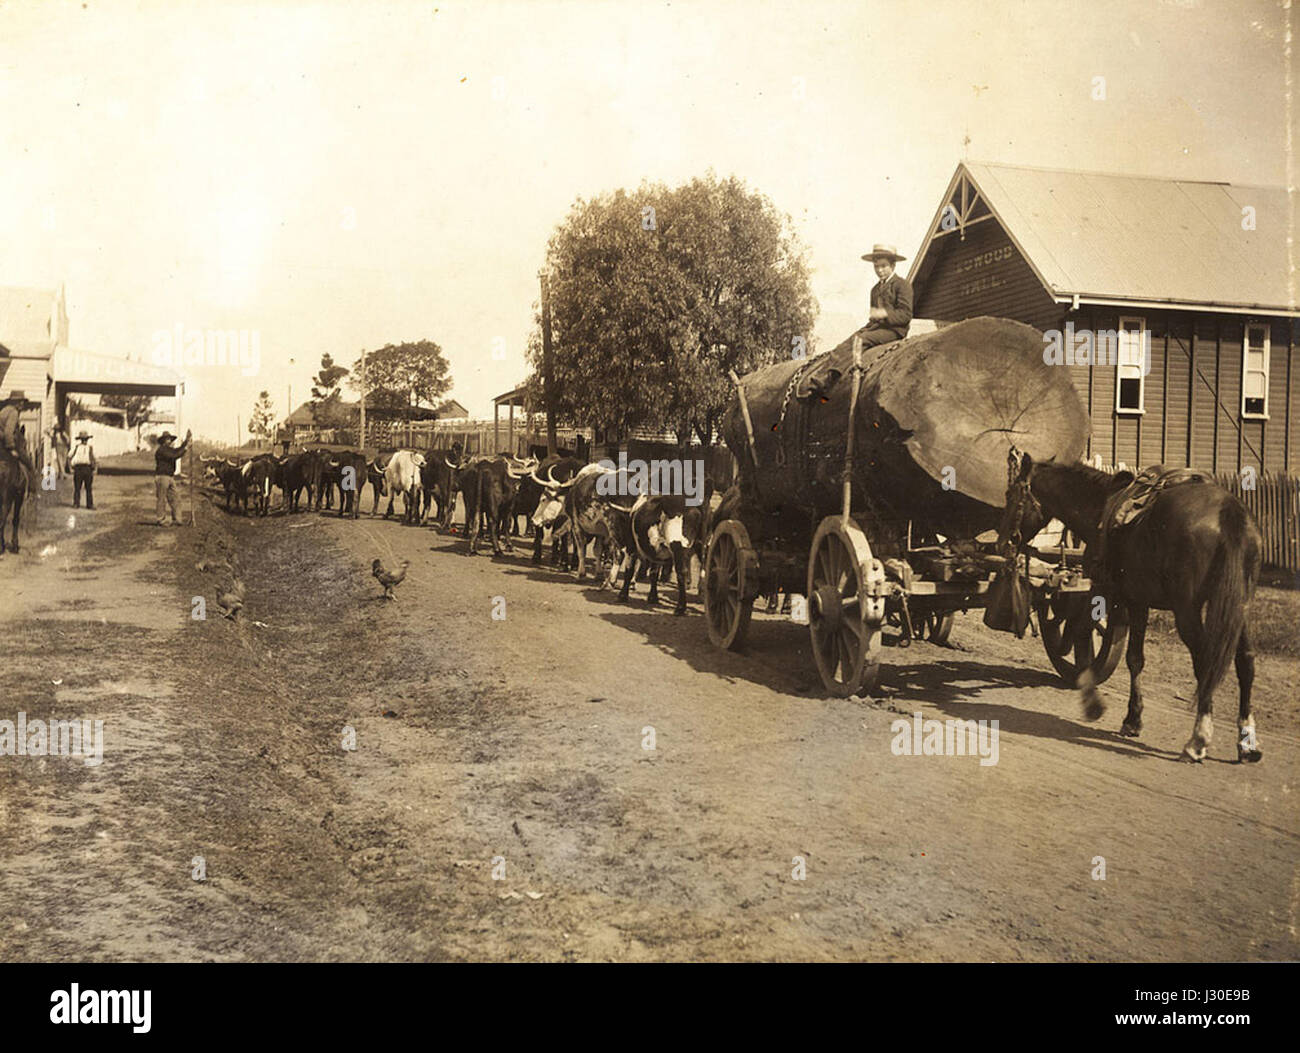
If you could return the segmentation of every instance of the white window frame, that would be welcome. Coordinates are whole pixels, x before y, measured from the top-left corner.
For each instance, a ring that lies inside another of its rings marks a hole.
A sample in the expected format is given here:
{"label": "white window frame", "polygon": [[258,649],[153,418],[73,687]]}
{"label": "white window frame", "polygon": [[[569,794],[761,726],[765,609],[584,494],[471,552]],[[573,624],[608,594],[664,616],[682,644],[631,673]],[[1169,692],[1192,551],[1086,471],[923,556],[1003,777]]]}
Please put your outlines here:
{"label": "white window frame", "polygon": [[[1126,415],[1141,415],[1145,413],[1145,375],[1142,367],[1149,359],[1149,337],[1144,316],[1131,316],[1122,316],[1118,319],[1115,397],[1115,413]],[[1137,408],[1121,406],[1122,379],[1126,376],[1125,371],[1135,368],[1138,372],[1139,392],[1138,404]],[[1139,357],[1137,363],[1125,360],[1125,351],[1128,346],[1126,323],[1135,323],[1138,330],[1138,341]]]}
{"label": "white window frame", "polygon": [[[1243,332],[1241,402],[1241,418],[1249,420],[1269,420],[1269,388],[1270,366],[1271,326],[1268,322],[1246,322]],[[1262,413],[1246,412],[1246,382],[1250,345],[1251,329],[1263,330],[1263,371],[1264,409]]]}

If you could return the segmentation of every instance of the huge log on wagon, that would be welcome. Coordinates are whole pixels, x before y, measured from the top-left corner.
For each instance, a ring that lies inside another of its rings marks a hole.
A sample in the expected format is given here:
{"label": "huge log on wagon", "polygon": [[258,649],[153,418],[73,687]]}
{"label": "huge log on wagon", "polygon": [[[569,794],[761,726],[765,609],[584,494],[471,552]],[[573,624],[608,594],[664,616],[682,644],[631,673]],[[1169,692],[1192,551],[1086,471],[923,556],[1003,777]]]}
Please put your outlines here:
{"label": "huge log on wagon", "polygon": [[[910,521],[914,537],[931,533],[968,538],[997,525],[1007,486],[1007,451],[1012,445],[1039,460],[1075,461],[1084,453],[1089,421],[1066,369],[1044,363],[1042,334],[1030,326],[1004,319],[980,317],[865,352],[859,382],[853,478],[853,509],[875,539],[901,538]],[[823,356],[774,364],[740,379],[753,430],[752,446],[738,397],[724,421],[723,436],[739,462],[742,505],[751,515],[765,512],[770,532],[781,534],[812,529],[822,517],[840,512],[851,387],[852,339]]]}

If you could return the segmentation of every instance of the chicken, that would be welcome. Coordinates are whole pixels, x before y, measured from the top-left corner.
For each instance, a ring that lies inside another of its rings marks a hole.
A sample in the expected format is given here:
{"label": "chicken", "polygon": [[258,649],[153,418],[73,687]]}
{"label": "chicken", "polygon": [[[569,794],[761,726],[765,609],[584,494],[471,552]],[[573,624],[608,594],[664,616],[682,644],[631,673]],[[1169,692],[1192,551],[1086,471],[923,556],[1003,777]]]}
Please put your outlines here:
{"label": "chicken", "polygon": [[383,598],[391,600],[396,599],[392,589],[404,580],[409,561],[403,560],[399,571],[392,573],[385,569],[379,559],[374,559],[372,565],[372,574],[384,589]]}
{"label": "chicken", "polygon": [[220,594],[217,602],[224,616],[232,620],[238,620],[238,616],[243,607],[244,591],[244,583],[237,578],[232,581],[230,589]]}

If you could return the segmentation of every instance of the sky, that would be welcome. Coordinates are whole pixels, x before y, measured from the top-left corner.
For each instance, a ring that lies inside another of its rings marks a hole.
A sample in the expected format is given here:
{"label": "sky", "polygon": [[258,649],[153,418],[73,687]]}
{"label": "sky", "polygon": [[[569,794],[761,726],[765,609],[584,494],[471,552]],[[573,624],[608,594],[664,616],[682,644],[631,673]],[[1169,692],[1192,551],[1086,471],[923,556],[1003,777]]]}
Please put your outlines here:
{"label": "sky", "polygon": [[649,181],[675,185],[707,171],[738,176],[788,214],[807,252],[820,313],[813,341],[828,349],[865,321],[872,270],[859,256],[881,241],[914,258],[958,162],[970,160],[1294,187],[1294,48],[1300,5],[1259,0],[1002,0],[917,2],[497,0],[428,3],[6,0],[0,4],[0,285],[66,287],[72,348],[151,361],[164,331],[241,330],[258,336],[258,370],[206,365],[187,369],[186,420],[198,435],[231,442],[264,388],[280,416],[306,399],[322,353],[350,366],[365,346],[434,339],[450,360],[455,397],[479,417],[491,417],[493,397],[521,383],[547,239],[577,199]]}

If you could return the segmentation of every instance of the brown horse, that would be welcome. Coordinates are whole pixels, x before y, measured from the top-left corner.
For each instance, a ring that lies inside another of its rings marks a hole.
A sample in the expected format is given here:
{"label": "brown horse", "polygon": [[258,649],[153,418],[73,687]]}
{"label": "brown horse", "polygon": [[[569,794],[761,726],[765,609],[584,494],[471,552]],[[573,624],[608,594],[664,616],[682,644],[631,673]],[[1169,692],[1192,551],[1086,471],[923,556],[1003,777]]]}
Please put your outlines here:
{"label": "brown horse", "polygon": [[[1143,516],[1102,536],[1109,499],[1133,481],[1132,473],[1108,474],[1081,464],[1035,463],[1025,454],[1007,495],[1007,516],[1020,516],[1020,535],[1030,539],[1051,518],[1056,518],[1086,543],[1091,554],[1104,542],[1104,565],[1098,566],[1100,588],[1112,608],[1111,615],[1130,622],[1126,659],[1131,679],[1129,706],[1120,734],[1135,737],[1141,733],[1143,708],[1140,678],[1144,663],[1144,641],[1150,608],[1173,611],[1179,635],[1191,654],[1197,683],[1197,715],[1192,736],[1183,749],[1184,759],[1200,762],[1211,740],[1213,695],[1234,656],[1239,688],[1238,761],[1253,762],[1261,759],[1250,703],[1255,667],[1245,608],[1252,596],[1261,565],[1261,536],[1250,514],[1240,501],[1210,481],[1186,481],[1157,491]],[[1095,692],[1089,680],[1079,686]]]}
{"label": "brown horse", "polygon": [[17,554],[20,550],[18,537],[21,510],[29,484],[27,473],[20,461],[6,450],[0,448],[0,556],[6,551],[4,536],[4,526],[12,511],[12,542],[9,547]]}

